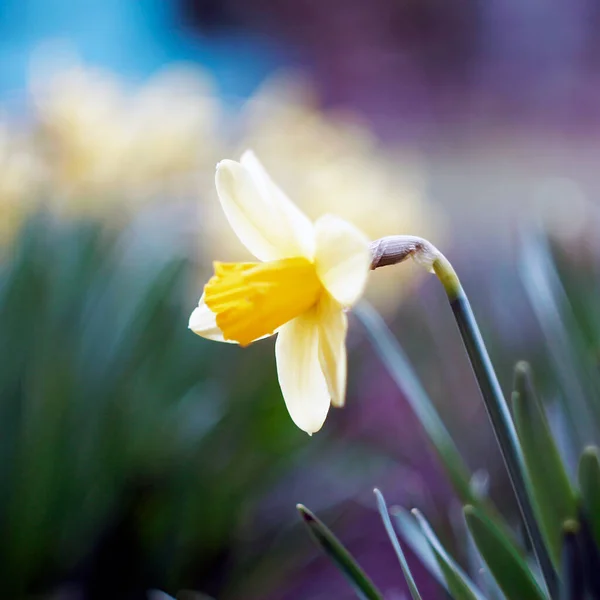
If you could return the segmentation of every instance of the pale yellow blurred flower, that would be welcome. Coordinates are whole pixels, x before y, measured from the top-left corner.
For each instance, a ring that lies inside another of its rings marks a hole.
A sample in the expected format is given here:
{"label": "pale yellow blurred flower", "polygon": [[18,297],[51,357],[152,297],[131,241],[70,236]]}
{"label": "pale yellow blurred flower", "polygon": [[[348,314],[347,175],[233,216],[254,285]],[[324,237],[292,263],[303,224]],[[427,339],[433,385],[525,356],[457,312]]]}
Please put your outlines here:
{"label": "pale yellow blurred flower", "polygon": [[298,427],[310,434],[321,429],[331,404],[342,407],[345,398],[346,380],[346,346],[347,318],[345,313],[361,296],[370,270],[371,256],[368,239],[350,223],[331,215],[324,215],[313,224],[274,183],[253,153],[245,151],[240,162],[225,159],[217,165],[216,185],[221,207],[234,233],[251,254],[261,262],[215,263],[215,274],[206,285],[198,306],[190,317],[189,326],[195,333],[212,340],[245,345],[277,333],[275,348],[278,377],[283,396],[290,415]]}
{"label": "pale yellow blurred flower", "polygon": [[218,154],[218,145],[215,133],[219,109],[210,85],[202,73],[196,70],[171,67],[139,88],[125,84],[110,73],[75,63],[59,69],[46,68],[33,71],[31,88],[38,141],[46,162],[48,188],[67,210],[87,214],[101,214],[120,209],[125,213],[149,199],[164,196],[191,196],[197,188],[199,176],[203,169],[212,168]]}
{"label": "pale yellow blurred flower", "polygon": [[[428,207],[424,194],[424,178],[419,158],[409,153],[384,149],[370,130],[351,115],[320,109],[309,88],[297,80],[276,78],[262,88],[248,103],[242,115],[239,148],[253,147],[276,183],[291,193],[299,207],[313,220],[326,213],[335,214],[357,224],[370,239],[377,239],[386,235],[409,233],[439,240],[441,224],[432,218],[433,211]],[[398,269],[373,273],[367,296],[382,311],[392,311],[417,275],[416,269]],[[230,256],[238,247],[230,236],[223,235],[224,227],[221,215],[213,213],[204,216],[212,243],[218,247],[218,256]]]}
{"label": "pale yellow blurred flower", "polygon": [[219,150],[221,145],[218,130],[220,115],[220,106],[214,95],[210,85],[197,69],[172,67],[156,76],[133,98],[128,119],[128,128],[130,144],[128,151],[131,161],[128,177],[132,189],[142,189],[158,179],[166,184],[168,191],[178,193],[182,188],[177,184],[181,184],[186,193],[190,191],[188,175],[205,168],[209,170],[211,178],[215,162],[221,154]]}

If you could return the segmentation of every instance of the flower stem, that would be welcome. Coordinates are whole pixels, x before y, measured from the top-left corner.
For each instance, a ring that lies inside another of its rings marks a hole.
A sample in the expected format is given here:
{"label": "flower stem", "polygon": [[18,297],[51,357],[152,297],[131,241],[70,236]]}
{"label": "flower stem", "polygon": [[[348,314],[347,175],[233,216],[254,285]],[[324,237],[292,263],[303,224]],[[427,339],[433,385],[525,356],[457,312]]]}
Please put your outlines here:
{"label": "flower stem", "polygon": [[[521,514],[550,596],[554,598],[556,594],[557,578],[527,491],[523,454],[512,418],[468,299],[454,269],[448,260],[432,244],[425,240],[394,235],[395,241],[391,244],[392,238],[384,238],[372,244],[373,258],[372,268],[403,261],[410,256],[434,272],[442,284],[447,296],[473,369],[514,490]],[[392,248],[394,255],[399,260],[393,261],[386,252],[386,246]],[[402,246],[402,239],[406,239],[405,252],[398,251]]]}
{"label": "flower stem", "polygon": [[[480,388],[488,414],[504,459],[526,528],[548,589],[551,595],[556,583],[556,576],[535,515],[527,490],[524,475],[524,461],[522,451],[508,406],[503,395],[468,299],[460,284],[453,294],[448,293],[448,298]],[[442,282],[447,292],[446,283]]]}

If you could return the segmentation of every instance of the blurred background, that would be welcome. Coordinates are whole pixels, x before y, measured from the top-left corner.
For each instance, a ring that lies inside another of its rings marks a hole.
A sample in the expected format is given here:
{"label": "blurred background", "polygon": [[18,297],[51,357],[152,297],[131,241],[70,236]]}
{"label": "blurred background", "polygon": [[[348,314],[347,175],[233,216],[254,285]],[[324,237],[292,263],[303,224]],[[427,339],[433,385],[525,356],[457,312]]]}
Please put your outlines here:
{"label": "blurred background", "polygon": [[[292,425],[278,390],[271,339],[243,349],[210,343],[188,332],[187,322],[215,260],[245,260],[246,252],[228,229],[214,190],[214,164],[252,147],[281,188],[313,218],[330,211],[354,222],[371,238],[402,233],[424,236],[440,247],[461,273],[505,389],[510,388],[512,365],[521,357],[532,362],[545,399],[552,405],[563,385],[555,343],[572,339],[596,369],[600,353],[598,201],[600,145],[600,8],[590,0],[523,3],[517,0],[330,0],[4,0],[0,5],[0,576],[5,598],[160,599],[158,588],[173,596],[187,588],[223,600],[352,599],[353,592],[298,525],[294,506],[300,501],[319,513],[339,534],[389,600],[409,597],[370,492],[376,484],[394,504],[417,506],[451,539],[456,499],[414,414],[373,352],[358,320],[351,321],[348,401],[345,410],[333,410],[323,430],[311,439]],[[515,517],[515,507],[470,369],[439,284],[409,264],[375,272],[367,296],[397,335],[468,462],[506,515]],[[411,555],[425,597],[443,598],[441,590]]]}

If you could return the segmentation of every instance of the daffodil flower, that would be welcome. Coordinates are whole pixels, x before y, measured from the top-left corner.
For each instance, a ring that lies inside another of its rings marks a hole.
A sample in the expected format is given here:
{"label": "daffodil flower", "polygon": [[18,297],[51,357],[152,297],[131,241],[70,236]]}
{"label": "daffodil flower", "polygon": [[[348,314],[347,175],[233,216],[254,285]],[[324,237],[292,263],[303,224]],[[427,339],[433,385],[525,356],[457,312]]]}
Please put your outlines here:
{"label": "daffodil flower", "polygon": [[243,244],[260,262],[238,263],[214,263],[214,275],[205,286],[199,305],[190,316],[189,326],[195,333],[209,339],[247,345],[277,332],[275,350],[279,383],[290,415],[299,428],[312,435],[322,427],[331,404],[340,406],[344,405],[347,369],[346,347],[347,311],[361,296],[370,270],[371,258],[368,239],[350,223],[330,215],[322,216],[313,224],[271,179],[253,153],[246,151],[239,162],[224,160],[217,165],[216,186],[221,205],[232,228]]}

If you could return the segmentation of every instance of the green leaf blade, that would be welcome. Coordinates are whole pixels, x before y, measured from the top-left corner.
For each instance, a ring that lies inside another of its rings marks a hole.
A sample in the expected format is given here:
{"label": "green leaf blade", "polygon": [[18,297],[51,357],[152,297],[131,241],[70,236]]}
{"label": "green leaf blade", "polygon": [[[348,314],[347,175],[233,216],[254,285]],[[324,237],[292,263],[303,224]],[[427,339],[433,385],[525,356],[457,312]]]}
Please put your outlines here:
{"label": "green leaf blade", "polygon": [[468,528],[482,557],[508,600],[546,600],[546,596],[541,590],[518,548],[500,529],[477,508],[469,505],[464,507],[464,513]]}
{"label": "green leaf blade", "polygon": [[447,584],[447,588],[454,600],[486,600],[481,592],[466,574],[447,552],[440,542],[427,521],[419,511],[415,509],[412,512],[418,523],[431,548],[434,553]]}
{"label": "green leaf blade", "polygon": [[399,506],[394,506],[390,508],[389,514],[394,518],[395,525],[401,536],[428,571],[436,580],[439,584],[447,589],[447,583],[437,561],[436,556],[421,529],[410,512]]}
{"label": "green leaf blade", "polygon": [[515,389],[512,396],[513,410],[517,431],[523,452],[530,493],[543,535],[555,568],[559,570],[563,542],[562,525],[565,521],[577,518],[577,499],[555,442],[543,408],[534,391],[529,365],[521,361],[515,368]]}
{"label": "green leaf blade", "polygon": [[398,341],[377,311],[367,301],[361,301],[353,311],[363,325],[379,358],[398,387],[403,393],[411,408],[419,420],[445,469],[454,489],[462,503],[479,504],[479,499],[473,493],[470,483],[470,473],[458,449],[443,422],[433,402],[422,385],[413,368]]}
{"label": "green leaf blade", "polygon": [[389,538],[393,546],[399,561],[406,581],[413,600],[423,600],[419,592],[404,554],[391,521],[385,500],[381,492],[376,488],[374,492],[376,496],[379,512],[382,518],[383,523]]}
{"label": "green leaf blade", "polygon": [[346,577],[361,600],[383,600],[383,597],[366,574],[352,556],[335,536],[311,511],[301,504],[297,504],[297,510],[317,543]]}

